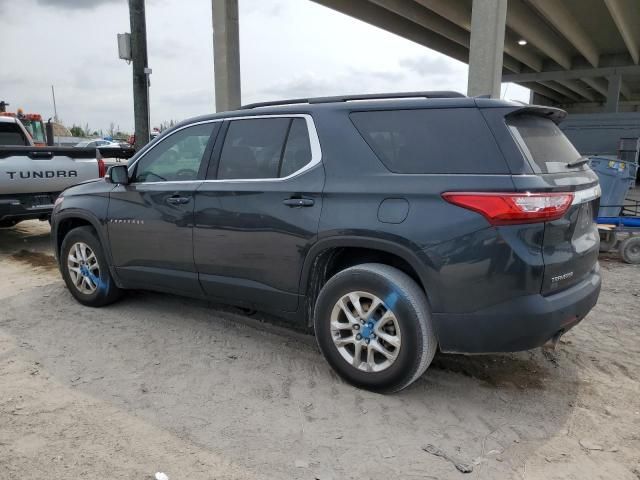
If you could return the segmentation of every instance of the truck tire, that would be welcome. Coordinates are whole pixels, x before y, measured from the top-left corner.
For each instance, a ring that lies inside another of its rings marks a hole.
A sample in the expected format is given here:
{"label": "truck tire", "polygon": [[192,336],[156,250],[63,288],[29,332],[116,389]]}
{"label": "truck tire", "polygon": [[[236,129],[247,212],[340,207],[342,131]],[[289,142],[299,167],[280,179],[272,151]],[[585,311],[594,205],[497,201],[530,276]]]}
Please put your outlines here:
{"label": "truck tire", "polygon": [[619,248],[619,252],[622,258],[626,263],[633,264],[640,264],[640,236],[630,236],[623,241],[622,241]]}
{"label": "truck tire", "polygon": [[437,342],[432,324],[430,310],[425,294],[415,281],[403,272],[388,265],[370,263],[347,268],[329,279],[322,289],[317,299],[314,311],[314,326],[317,343],[327,361],[340,376],[355,386],[376,392],[385,393],[400,391],[419,378],[432,361],[437,349]]}
{"label": "truck tire", "polygon": [[59,259],[61,272],[68,289],[78,302],[86,306],[99,307],[107,305],[114,302],[120,298],[122,292],[115,284],[109,270],[102,246],[92,227],[84,226],[72,230],[63,238]]}

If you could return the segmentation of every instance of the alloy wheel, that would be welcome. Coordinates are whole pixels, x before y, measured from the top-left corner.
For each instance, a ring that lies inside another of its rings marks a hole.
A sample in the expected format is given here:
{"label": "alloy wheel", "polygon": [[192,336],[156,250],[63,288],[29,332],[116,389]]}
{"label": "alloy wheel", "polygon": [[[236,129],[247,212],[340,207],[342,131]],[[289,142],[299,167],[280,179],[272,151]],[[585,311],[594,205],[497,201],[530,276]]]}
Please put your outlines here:
{"label": "alloy wheel", "polygon": [[80,293],[87,295],[93,294],[100,284],[100,269],[97,257],[91,248],[85,242],[76,242],[70,248],[67,259],[67,268],[73,284]]}
{"label": "alloy wheel", "polygon": [[379,372],[387,369],[394,363],[398,356],[401,346],[401,333],[396,316],[389,306],[374,294],[361,291],[348,293],[339,299],[332,310],[330,323],[331,335],[335,346],[344,360],[359,370],[367,372]]}

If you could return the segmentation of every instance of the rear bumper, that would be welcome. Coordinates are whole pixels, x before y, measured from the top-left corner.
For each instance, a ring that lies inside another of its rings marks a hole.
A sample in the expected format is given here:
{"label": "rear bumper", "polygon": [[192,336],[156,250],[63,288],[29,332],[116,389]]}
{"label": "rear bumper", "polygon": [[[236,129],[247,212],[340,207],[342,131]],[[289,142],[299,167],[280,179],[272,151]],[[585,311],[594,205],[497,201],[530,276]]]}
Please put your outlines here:
{"label": "rear bumper", "polygon": [[438,313],[432,314],[441,351],[460,353],[487,353],[521,351],[541,346],[557,334],[566,332],[582,320],[596,304],[602,284],[598,266],[588,277],[579,283],[557,294],[546,296],[540,294],[518,297],[511,300],[473,313],[457,314]]}
{"label": "rear bumper", "polygon": [[[56,194],[44,194],[40,195],[22,195],[13,197],[11,196],[0,196],[0,222],[5,222],[18,221],[30,219],[44,219],[50,216],[53,209],[53,205],[51,199],[55,199]],[[43,197],[47,197],[50,199],[43,202]]]}

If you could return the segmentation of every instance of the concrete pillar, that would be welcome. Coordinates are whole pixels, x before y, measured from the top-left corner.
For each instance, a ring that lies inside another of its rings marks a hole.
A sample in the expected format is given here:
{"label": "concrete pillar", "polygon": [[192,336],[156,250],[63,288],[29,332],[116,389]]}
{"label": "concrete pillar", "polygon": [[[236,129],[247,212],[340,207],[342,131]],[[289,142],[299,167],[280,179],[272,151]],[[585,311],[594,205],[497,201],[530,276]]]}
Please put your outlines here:
{"label": "concrete pillar", "polygon": [[608,77],[608,83],[607,98],[605,108],[605,112],[612,113],[618,112],[619,106],[619,101],[622,82],[622,77],[620,74],[616,74]]}
{"label": "concrete pillar", "polygon": [[216,111],[224,111],[236,109],[241,105],[241,88],[240,65],[239,34],[238,0],[212,0],[214,60]]}
{"label": "concrete pillar", "polygon": [[533,105],[542,105],[551,106],[554,104],[551,100],[544,96],[532,90],[530,92],[530,98],[529,103]]}
{"label": "concrete pillar", "polygon": [[473,0],[472,9],[470,48],[469,57],[468,95],[473,96],[490,94],[492,98],[500,98],[500,91],[502,71],[507,5],[507,0]]}

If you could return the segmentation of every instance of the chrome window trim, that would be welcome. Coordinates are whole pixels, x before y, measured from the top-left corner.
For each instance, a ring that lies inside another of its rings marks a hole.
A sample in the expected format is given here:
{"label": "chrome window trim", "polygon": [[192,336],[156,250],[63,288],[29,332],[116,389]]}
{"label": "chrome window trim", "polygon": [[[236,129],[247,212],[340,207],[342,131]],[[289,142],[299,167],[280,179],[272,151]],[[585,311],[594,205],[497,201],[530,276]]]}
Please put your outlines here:
{"label": "chrome window trim", "polygon": [[156,185],[179,184],[206,183],[231,183],[264,182],[285,181],[298,176],[310,170],[320,164],[322,160],[322,154],[318,135],[314,120],[310,114],[265,114],[261,115],[251,115],[208,120],[192,123],[179,128],[172,132],[152,146],[139,157],[129,168],[129,173],[141,159],[158,145],[159,145],[172,135],[186,128],[203,124],[209,123],[240,120],[270,118],[303,118],[306,122],[311,151],[311,159],[305,166],[285,177],[246,179],[210,179],[160,182],[132,182],[131,185]]}
{"label": "chrome window trim", "polygon": [[[129,174],[131,174],[133,170],[139,161],[143,158],[150,152],[163,142],[176,133],[190,127],[210,123],[222,122],[225,119],[213,119],[193,123],[180,127],[170,133],[165,137],[154,143],[135,160],[128,168]],[[182,181],[160,182],[132,182],[131,185],[154,184],[177,183],[191,183],[196,181],[194,180],[187,181]]]}

